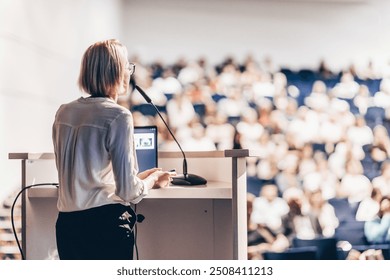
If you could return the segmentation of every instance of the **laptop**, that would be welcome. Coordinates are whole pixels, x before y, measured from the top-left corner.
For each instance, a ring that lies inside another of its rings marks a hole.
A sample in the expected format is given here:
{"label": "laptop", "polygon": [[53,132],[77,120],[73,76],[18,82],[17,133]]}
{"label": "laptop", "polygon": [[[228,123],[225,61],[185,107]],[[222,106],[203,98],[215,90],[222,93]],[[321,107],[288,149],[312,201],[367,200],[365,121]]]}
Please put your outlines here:
{"label": "laptop", "polygon": [[141,172],[158,166],[158,154],[157,131],[157,126],[135,126],[134,129],[134,137],[136,153],[138,162],[139,172]]}

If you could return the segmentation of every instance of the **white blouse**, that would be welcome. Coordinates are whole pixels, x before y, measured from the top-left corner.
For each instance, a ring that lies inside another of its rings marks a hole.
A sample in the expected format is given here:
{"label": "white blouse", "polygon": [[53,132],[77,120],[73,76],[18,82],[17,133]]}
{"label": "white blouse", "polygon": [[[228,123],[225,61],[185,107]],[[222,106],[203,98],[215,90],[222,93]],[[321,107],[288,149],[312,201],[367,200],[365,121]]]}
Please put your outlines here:
{"label": "white blouse", "polygon": [[133,137],[133,121],[131,112],[110,99],[102,97],[103,98],[80,98],[70,103],[61,106],[57,112],[53,126],[53,140],[56,164],[59,178],[59,195],[57,204],[59,211],[65,212],[83,210],[108,204],[119,203],[125,204],[132,203],[138,203],[148,192],[149,187],[154,183],[150,180],[142,180],[137,177],[138,169]]}

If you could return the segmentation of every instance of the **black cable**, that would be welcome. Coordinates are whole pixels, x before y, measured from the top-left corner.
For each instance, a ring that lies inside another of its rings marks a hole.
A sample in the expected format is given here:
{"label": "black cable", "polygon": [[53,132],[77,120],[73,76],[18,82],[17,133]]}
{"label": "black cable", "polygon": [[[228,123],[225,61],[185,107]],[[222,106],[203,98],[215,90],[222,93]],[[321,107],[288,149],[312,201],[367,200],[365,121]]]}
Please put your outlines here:
{"label": "black cable", "polygon": [[35,184],[24,187],[21,189],[15,198],[11,208],[11,220],[12,228],[14,235],[16,241],[21,255],[22,259],[25,260],[25,256],[21,246],[18,238],[17,235],[14,222],[14,208],[16,204],[17,200],[22,193],[26,190],[33,187],[42,186],[54,186],[58,187],[58,183],[42,183],[38,184]]}
{"label": "black cable", "polygon": [[[136,260],[139,260],[139,256],[137,242],[137,222],[135,223],[134,234],[134,245],[136,253]],[[134,208],[134,212],[137,213],[137,204],[135,204]]]}

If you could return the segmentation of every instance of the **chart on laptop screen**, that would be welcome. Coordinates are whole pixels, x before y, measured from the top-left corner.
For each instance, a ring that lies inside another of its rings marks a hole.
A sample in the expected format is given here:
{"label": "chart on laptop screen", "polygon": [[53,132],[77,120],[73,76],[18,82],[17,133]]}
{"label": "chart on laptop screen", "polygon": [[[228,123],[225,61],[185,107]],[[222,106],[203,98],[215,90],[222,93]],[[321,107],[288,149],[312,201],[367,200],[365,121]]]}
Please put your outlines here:
{"label": "chart on laptop screen", "polygon": [[137,157],[139,169],[140,172],[148,169],[153,168],[158,166],[158,154],[157,131],[157,126],[138,126],[134,128],[134,136],[135,146]]}

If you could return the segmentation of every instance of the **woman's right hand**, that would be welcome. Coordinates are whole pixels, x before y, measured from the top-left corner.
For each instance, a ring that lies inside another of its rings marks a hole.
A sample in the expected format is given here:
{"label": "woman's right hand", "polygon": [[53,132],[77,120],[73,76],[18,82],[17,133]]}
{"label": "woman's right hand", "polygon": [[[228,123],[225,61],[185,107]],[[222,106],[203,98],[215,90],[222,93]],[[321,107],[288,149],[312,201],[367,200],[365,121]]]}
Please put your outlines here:
{"label": "woman's right hand", "polygon": [[176,176],[177,175],[175,172],[171,172],[159,170],[157,170],[150,175],[155,177],[154,178],[155,182],[153,188],[163,188],[168,187],[170,183],[172,180],[172,176]]}
{"label": "woman's right hand", "polygon": [[137,176],[142,180],[146,179],[149,176],[153,173],[157,171],[161,171],[163,169],[159,168],[151,168],[153,169],[149,169],[139,173]]}

